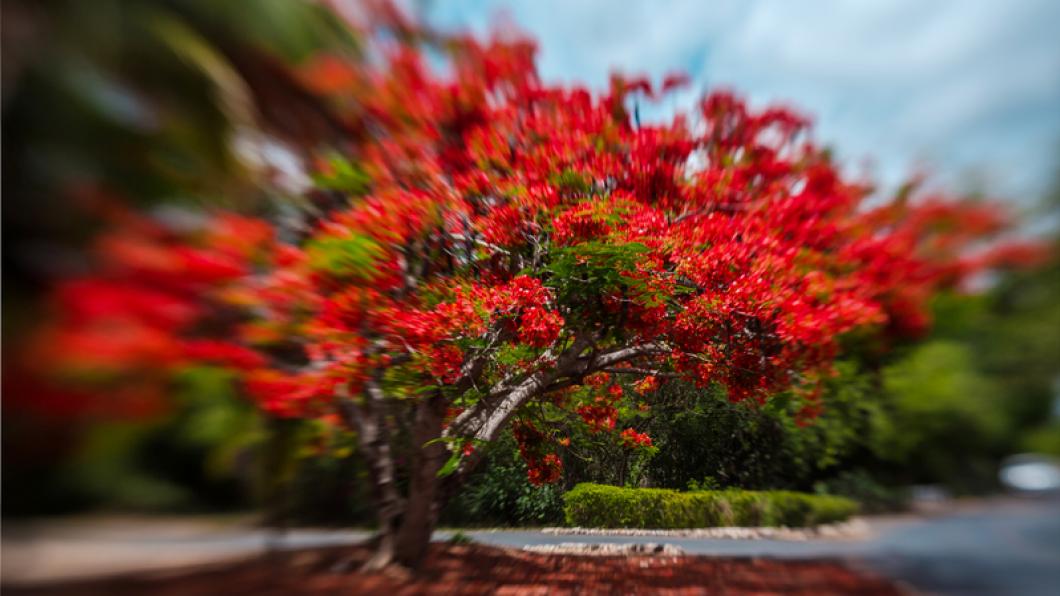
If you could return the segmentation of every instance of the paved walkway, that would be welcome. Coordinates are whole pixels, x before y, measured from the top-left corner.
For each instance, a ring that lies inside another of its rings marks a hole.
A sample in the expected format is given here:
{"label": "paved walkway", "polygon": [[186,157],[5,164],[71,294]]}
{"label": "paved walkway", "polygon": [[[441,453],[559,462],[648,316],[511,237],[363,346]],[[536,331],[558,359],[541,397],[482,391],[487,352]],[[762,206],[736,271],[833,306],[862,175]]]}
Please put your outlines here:
{"label": "paved walkway", "polygon": [[22,584],[58,580],[99,577],[115,574],[166,569],[225,562],[261,555],[272,549],[291,550],[310,547],[352,544],[370,537],[370,532],[359,530],[347,531],[300,529],[282,533],[255,527],[251,518],[222,519],[212,518],[167,518],[123,516],[49,521],[17,526],[6,525],[3,529],[1,580],[5,583]]}
{"label": "paved walkway", "polygon": [[[870,536],[862,540],[820,540],[799,541],[612,536],[556,535],[530,530],[467,531],[473,539],[486,544],[515,547],[573,542],[602,543],[631,543],[648,542],[672,544],[691,554],[788,558],[838,558],[866,566],[920,590],[944,594],[1060,594],[1060,500],[1025,500],[986,503],[928,517],[889,517],[869,519]],[[369,535],[363,531],[294,530],[281,535],[249,526],[247,520],[124,518],[96,518],[23,526],[4,525],[1,577],[4,583],[19,584],[220,562],[259,555],[271,548],[287,549],[356,543]],[[439,531],[435,539],[448,539],[449,532]]]}

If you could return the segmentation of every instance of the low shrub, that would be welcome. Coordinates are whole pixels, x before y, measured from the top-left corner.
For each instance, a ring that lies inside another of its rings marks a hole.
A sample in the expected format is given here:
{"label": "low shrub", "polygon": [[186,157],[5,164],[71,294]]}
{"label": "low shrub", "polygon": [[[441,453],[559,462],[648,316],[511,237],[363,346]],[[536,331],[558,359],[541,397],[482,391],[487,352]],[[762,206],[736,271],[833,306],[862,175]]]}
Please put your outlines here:
{"label": "low shrub", "polygon": [[817,495],[786,491],[749,491],[737,490],[681,492],[669,489],[638,489],[583,483],[565,494],[565,518],[568,525],[585,527],[673,529],[730,526],[777,526],[800,527],[843,521],[858,511],[858,503],[844,497]]}

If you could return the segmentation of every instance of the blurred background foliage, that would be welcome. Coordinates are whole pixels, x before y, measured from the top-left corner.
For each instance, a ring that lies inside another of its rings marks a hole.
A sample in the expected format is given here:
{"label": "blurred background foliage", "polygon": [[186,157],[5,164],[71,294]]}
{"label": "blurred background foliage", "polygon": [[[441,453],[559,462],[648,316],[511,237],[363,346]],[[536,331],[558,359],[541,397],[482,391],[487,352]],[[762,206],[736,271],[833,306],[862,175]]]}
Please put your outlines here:
{"label": "blurred background foliage", "polygon": [[[296,125],[269,118],[277,110],[260,99],[293,91],[283,76],[264,83],[253,73],[268,70],[284,73],[283,65],[297,63],[322,50],[356,52],[356,42],[326,9],[313,3],[265,0],[249,11],[237,4],[190,0],[143,2],[125,0],[24,2],[4,1],[4,130],[9,151],[4,160],[4,191],[20,208],[5,210],[5,229],[50,238],[78,238],[85,222],[69,218],[72,194],[84,187],[102,187],[126,200],[149,204],[162,200],[238,204],[253,200],[262,192],[260,181],[235,152],[238,135],[264,131],[290,133]],[[296,120],[299,104],[287,106]]]}
{"label": "blurred background foliage", "polygon": [[[359,57],[357,35],[325,7],[317,3],[264,0],[252,6],[203,0],[101,0],[87,3],[74,0],[4,0],[2,25],[3,229],[2,233],[4,382],[12,380],[11,357],[25,331],[43,316],[42,290],[54,279],[78,274],[88,268],[85,246],[112,206],[130,204],[151,210],[156,217],[177,217],[194,209],[220,205],[251,212],[279,208],[296,193],[301,169],[294,149],[314,149],[341,128],[313,95],[300,88],[293,70],[306,59],[322,52]],[[206,509],[244,507],[265,490],[253,463],[263,438],[270,435],[249,405],[237,399],[217,371],[198,370],[176,381],[174,407],[169,414],[149,421],[42,420],[5,408],[3,419],[3,468],[4,482],[4,513],[36,513],[71,511],[102,506],[126,509]]]}
{"label": "blurred background foliage", "polygon": [[[317,148],[347,132],[326,108],[297,84],[291,69],[319,51],[359,56],[357,36],[318,3],[263,0],[253,6],[204,0],[99,0],[3,1],[3,308],[5,349],[36,316],[38,291],[54,276],[76,273],[83,266],[80,248],[93,231],[91,208],[100,194],[160,210],[172,205],[225,205],[247,210],[272,209],[297,193],[297,171],[286,148]],[[560,449],[566,473],[559,485],[532,487],[510,433],[488,447],[486,460],[465,490],[450,503],[442,522],[454,525],[550,525],[562,521],[562,491],[584,481],[637,486],[813,490],[854,496],[871,511],[902,507],[909,485],[938,484],[959,495],[995,490],[997,463],[1008,454],[1031,451],[1060,456],[1060,387],[1060,261],[1055,258],[1044,268],[1007,273],[987,281],[984,293],[943,295],[935,302],[935,330],[925,342],[899,347],[883,359],[875,348],[852,337],[822,397],[824,411],[809,427],[797,424],[798,399],[780,395],[764,409],[729,403],[721,390],[666,383],[652,399],[651,415],[626,406],[617,428],[633,427],[651,436],[658,450],[631,452],[608,435],[590,435],[578,424],[564,426],[576,447]],[[104,509],[128,511],[225,511],[263,506],[274,523],[367,524],[371,518],[364,468],[352,435],[326,423],[266,420],[233,392],[223,372],[200,367],[177,379],[173,410],[155,419],[55,428],[5,412],[3,420],[4,515],[52,514]],[[1060,181],[1037,217],[1060,217]]]}

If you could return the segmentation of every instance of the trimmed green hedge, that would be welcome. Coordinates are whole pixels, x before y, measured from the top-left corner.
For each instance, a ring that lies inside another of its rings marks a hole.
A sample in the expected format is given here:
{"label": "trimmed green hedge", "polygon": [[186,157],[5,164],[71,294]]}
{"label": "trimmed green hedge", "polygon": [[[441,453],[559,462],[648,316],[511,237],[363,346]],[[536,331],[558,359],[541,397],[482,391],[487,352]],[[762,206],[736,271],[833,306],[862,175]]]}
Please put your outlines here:
{"label": "trimmed green hedge", "polygon": [[733,526],[777,526],[802,527],[841,521],[856,513],[859,507],[856,502],[843,497],[816,495],[787,491],[748,491],[736,490],[683,492],[667,489],[637,489],[582,483],[564,495],[566,521],[568,525],[585,527],[670,529]]}

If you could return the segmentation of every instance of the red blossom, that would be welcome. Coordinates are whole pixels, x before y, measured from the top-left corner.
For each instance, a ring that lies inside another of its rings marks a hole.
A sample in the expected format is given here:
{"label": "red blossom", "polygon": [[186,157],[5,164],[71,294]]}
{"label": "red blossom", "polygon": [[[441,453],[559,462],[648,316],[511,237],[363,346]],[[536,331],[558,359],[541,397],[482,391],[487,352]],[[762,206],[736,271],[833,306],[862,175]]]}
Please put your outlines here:
{"label": "red blossom", "polygon": [[659,384],[655,375],[647,375],[636,384],[635,387],[636,391],[643,394],[652,393],[658,389]]}
{"label": "red blossom", "polygon": [[652,439],[645,433],[640,433],[632,428],[627,428],[620,434],[620,438],[623,445],[628,448],[647,448],[652,447]]}
{"label": "red blossom", "polygon": [[222,365],[243,370],[251,370],[266,366],[266,359],[259,353],[240,345],[216,340],[193,340],[184,343],[183,349],[184,357],[190,360]]}

